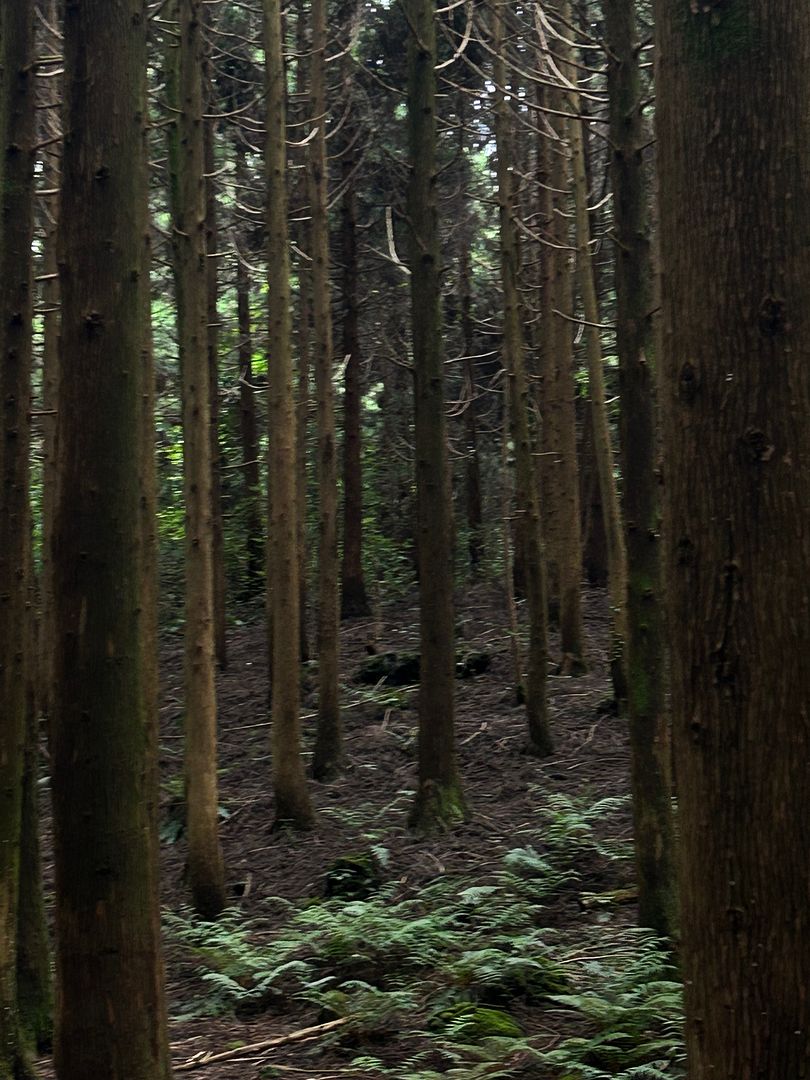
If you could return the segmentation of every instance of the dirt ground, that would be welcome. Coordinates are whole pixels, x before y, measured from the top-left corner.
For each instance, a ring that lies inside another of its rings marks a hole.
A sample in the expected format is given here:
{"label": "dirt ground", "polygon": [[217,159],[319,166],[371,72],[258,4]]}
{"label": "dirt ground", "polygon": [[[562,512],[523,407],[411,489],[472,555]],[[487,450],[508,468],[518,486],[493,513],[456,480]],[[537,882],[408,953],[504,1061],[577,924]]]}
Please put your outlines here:
{"label": "dirt ground", "polygon": [[[342,853],[357,850],[358,813],[378,826],[391,859],[386,872],[406,896],[445,874],[481,880],[526,833],[537,830],[534,803],[537,789],[587,796],[590,801],[630,790],[626,725],[605,706],[611,696],[606,658],[607,602],[601,590],[584,591],[589,669],[583,677],[550,677],[550,705],[556,753],[542,761],[525,753],[524,712],[514,701],[503,595],[494,586],[480,585],[458,593],[457,622],[461,648],[490,652],[493,661],[486,674],[456,682],[459,763],[469,807],[469,819],[450,835],[428,840],[415,839],[404,827],[415,781],[416,690],[401,694],[390,704],[369,703],[351,677],[367,657],[366,644],[372,640],[379,651],[416,649],[419,621],[415,603],[398,602],[377,618],[343,623],[341,637],[347,767],[341,779],[328,785],[311,782],[319,826],[308,835],[272,832],[273,804],[271,784],[265,641],[261,624],[232,628],[228,669],[218,676],[221,780],[220,800],[228,815],[222,826],[222,839],[233,902],[248,916],[256,916],[269,895],[296,900],[322,894],[325,869]],[[205,1051],[219,1052],[265,1040],[324,1021],[317,1009],[291,1002],[286,1010],[247,1019],[222,1018],[172,1021],[170,1035],[175,1066]],[[346,1065],[358,1051],[318,1037],[268,1053],[243,1051],[237,1057],[193,1071],[204,1080],[281,1076],[318,1078],[360,1076]],[[164,644],[161,712],[163,809],[166,816],[181,773],[182,647],[178,637]],[[203,992],[198,973],[181,948],[167,943],[169,1013]],[[163,844],[163,904],[173,911],[188,901],[184,878],[184,843]],[[628,885],[629,866],[590,867],[595,891]],[[559,1033],[552,1019],[536,1008],[519,1017],[528,1031],[554,1040]],[[580,905],[563,895],[552,917],[567,925],[582,917]],[[314,674],[304,703],[307,752],[313,740]],[[612,835],[630,836],[629,812],[611,821]],[[44,1078],[50,1075],[49,1062],[42,1062]],[[635,918],[630,905],[625,918]]]}

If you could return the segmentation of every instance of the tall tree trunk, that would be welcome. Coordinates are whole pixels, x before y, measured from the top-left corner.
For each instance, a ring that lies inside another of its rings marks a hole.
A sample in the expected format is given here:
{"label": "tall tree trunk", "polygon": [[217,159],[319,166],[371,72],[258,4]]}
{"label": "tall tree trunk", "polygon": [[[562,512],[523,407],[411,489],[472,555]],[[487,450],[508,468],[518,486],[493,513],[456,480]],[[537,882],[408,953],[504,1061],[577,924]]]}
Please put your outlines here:
{"label": "tall tree trunk", "polygon": [[29,628],[29,580],[32,568],[29,556],[29,472],[32,328],[33,149],[35,138],[35,91],[31,65],[34,56],[33,11],[27,0],[9,0],[0,13],[0,315],[0,1079],[15,1080],[31,1075],[18,1009],[17,954],[23,795],[23,772],[28,710],[29,666],[33,661]]}
{"label": "tall tree trunk", "polygon": [[[626,629],[627,557],[620,504],[614,469],[614,457],[607,410],[604,379],[599,310],[591,251],[591,231],[588,204],[589,189],[586,165],[583,121],[570,120],[569,131],[574,180],[577,262],[580,294],[584,313],[591,421],[595,465],[599,485],[607,552],[608,583],[611,606],[612,640],[610,657],[615,697],[620,704],[626,700],[627,686],[624,655]],[[579,92],[571,91],[567,99],[573,112],[581,112]],[[573,72],[572,82],[576,86],[577,76]]]}
{"label": "tall tree trunk", "polygon": [[501,275],[504,306],[503,360],[508,380],[508,401],[514,445],[516,484],[516,511],[521,522],[520,533],[524,553],[529,627],[529,642],[526,687],[526,704],[530,750],[545,757],[553,750],[548,721],[546,686],[548,656],[546,583],[537,487],[534,471],[528,409],[529,388],[525,362],[518,283],[520,254],[515,222],[513,167],[511,159],[513,131],[511,110],[505,96],[506,70],[504,55],[504,19],[499,7],[492,11],[493,80],[495,85],[495,130],[500,229]]}
{"label": "tall tree trunk", "polygon": [[340,772],[343,761],[343,742],[339,700],[339,600],[337,523],[338,509],[337,457],[333,381],[333,345],[331,308],[326,130],[327,105],[325,68],[327,36],[326,0],[311,0],[312,48],[310,59],[310,105],[314,134],[310,142],[309,165],[309,191],[311,212],[312,264],[312,291],[314,326],[315,375],[317,395],[318,443],[317,469],[319,517],[318,578],[318,715],[312,774],[319,780],[329,780]]}
{"label": "tall tree trunk", "polygon": [[456,763],[454,711],[454,626],[452,512],[446,438],[440,281],[441,257],[436,194],[437,153],[435,0],[407,0],[408,33],[408,104],[410,175],[407,197],[415,394],[415,439],[421,658],[419,702],[419,786],[410,817],[411,827],[424,833],[448,828],[463,818],[464,804]]}
{"label": "tall tree trunk", "polygon": [[610,105],[610,135],[613,151],[611,167],[616,245],[615,284],[617,311],[617,344],[620,367],[620,441],[628,562],[627,631],[628,710],[631,734],[634,829],[640,922],[667,936],[676,931],[674,845],[669,725],[665,697],[666,668],[660,546],[660,510],[656,466],[656,402],[653,309],[653,268],[643,147],[647,140],[643,115],[635,0],[612,0],[605,7]]}
{"label": "tall tree trunk", "polygon": [[[40,198],[40,217],[43,239],[41,300],[44,311],[42,318],[43,330],[40,420],[42,436],[41,567],[39,578],[39,617],[37,678],[39,707],[45,716],[50,716],[50,708],[54,658],[52,536],[57,475],[56,416],[58,389],[59,292],[57,254],[57,235],[58,195],[61,174],[62,130],[60,109],[54,107],[61,98],[61,78],[51,77],[39,81],[39,139],[44,145],[41,154],[43,188],[55,194]],[[61,24],[57,0],[44,0],[39,9],[45,18],[38,20],[37,50],[43,54],[52,56],[61,52],[61,40],[55,36]]]}
{"label": "tall tree trunk", "polygon": [[[552,454],[547,498],[553,502],[551,544],[559,595],[559,618],[563,673],[576,674],[584,670],[584,636],[581,602],[582,552],[577,455],[573,339],[571,317],[573,313],[572,249],[568,221],[570,180],[569,121],[565,116],[555,115],[548,117],[558,139],[548,142],[548,184],[552,194],[547,253],[549,265],[547,280],[550,322],[544,371],[544,424],[548,429],[544,450]],[[565,96],[562,91],[551,89],[548,96],[548,106],[564,112]],[[558,43],[561,53],[566,56],[568,47]]]}
{"label": "tall tree trunk", "polygon": [[179,45],[169,48],[169,98],[177,112],[175,124],[170,130],[170,189],[173,224],[172,238],[181,380],[185,517],[185,792],[189,879],[194,908],[206,918],[215,918],[226,905],[224,869],[218,829],[217,712],[215,680],[214,603],[210,397],[203,100],[203,49],[201,0],[173,0],[172,12],[179,26]]}
{"label": "tall tree trunk", "polygon": [[738,3],[685,5],[678,0],[657,0],[656,34],[661,243],[665,496],[665,557],[672,651],[673,732],[679,803],[681,925],[689,1075],[694,1080],[778,1080],[807,1075],[810,1058],[810,922],[807,815],[810,670],[807,665],[810,540],[806,523],[810,494],[810,288],[808,176],[810,172],[810,28],[806,6],[789,0],[742,0]]}
{"label": "tall tree trunk", "polygon": [[301,755],[300,704],[299,558],[297,548],[297,509],[296,426],[291,347],[291,311],[289,247],[287,210],[286,96],[280,0],[264,0],[264,36],[266,67],[266,143],[268,262],[268,353],[273,359],[269,373],[269,473],[272,478],[270,534],[273,540],[268,556],[269,609],[273,632],[272,752],[276,823],[306,829],[314,825],[314,814],[307,787]]}
{"label": "tall tree trunk", "polygon": [[60,226],[62,309],[58,435],[61,470],[54,531],[56,670],[52,736],[58,999],[55,1060],[59,1080],[167,1080],[169,1075],[155,860],[156,742],[144,656],[145,559],[142,526],[142,378],[146,279],[144,250],[148,242],[146,155],[145,151],[147,10],[140,0],[89,0],[65,6],[65,56],[66,132]]}
{"label": "tall tree trunk", "polygon": [[[346,126],[346,145],[342,157],[342,180],[345,187],[342,210],[343,268],[343,349],[346,366],[344,384],[344,435],[343,458],[344,519],[341,602],[341,617],[369,616],[370,608],[366,592],[363,567],[362,373],[359,325],[359,257],[357,237],[357,205],[356,176],[359,160],[356,144],[360,134],[357,123],[350,120]],[[354,73],[352,60],[349,76],[343,81],[348,99],[347,107],[351,109],[351,79]]]}
{"label": "tall tree trunk", "polygon": [[[251,282],[249,270],[241,258],[237,258],[237,275],[236,282],[237,298],[239,385],[239,426],[242,467],[243,500],[247,558],[245,573],[246,595],[253,597],[261,581],[264,559],[264,528],[262,519],[261,500],[260,452],[255,392],[252,387],[253,374],[252,365],[253,346],[251,314]],[[237,172],[240,177],[244,175],[244,165],[237,164]],[[237,150],[237,162],[243,161],[243,150]]]}
{"label": "tall tree trunk", "polygon": [[44,901],[40,845],[39,784],[39,705],[37,699],[38,670],[33,658],[37,657],[36,584],[33,571],[32,533],[29,527],[26,557],[29,599],[26,623],[28,632],[27,657],[26,729],[22,793],[17,954],[17,989],[19,1012],[25,1046],[42,1051],[50,1048],[53,1029],[53,1000],[51,980],[51,960],[47,918]]}
{"label": "tall tree trunk", "polygon": [[[227,592],[222,495],[222,452],[220,434],[219,359],[219,259],[217,255],[219,244],[215,172],[216,168],[215,146],[216,120],[203,119],[204,157],[207,326],[207,345],[209,393],[211,485],[212,556],[215,657],[221,670],[227,669]],[[216,107],[215,89],[211,69],[210,46],[203,46],[202,74],[204,107],[207,114],[214,114]],[[212,7],[203,5],[202,16],[209,35],[212,28]]]}
{"label": "tall tree trunk", "polygon": [[[462,224],[459,230],[459,284],[464,360],[464,392],[465,396],[464,425],[466,447],[465,470],[465,504],[468,532],[468,550],[471,569],[474,573],[481,569],[485,553],[484,544],[477,410],[476,369],[474,355],[474,328],[472,312],[472,273],[470,252],[474,228],[472,199],[464,192],[463,197],[464,211]],[[460,92],[457,97],[459,118],[459,152],[462,162],[463,184],[470,183],[470,168],[466,150],[467,119],[466,112],[466,93]]]}

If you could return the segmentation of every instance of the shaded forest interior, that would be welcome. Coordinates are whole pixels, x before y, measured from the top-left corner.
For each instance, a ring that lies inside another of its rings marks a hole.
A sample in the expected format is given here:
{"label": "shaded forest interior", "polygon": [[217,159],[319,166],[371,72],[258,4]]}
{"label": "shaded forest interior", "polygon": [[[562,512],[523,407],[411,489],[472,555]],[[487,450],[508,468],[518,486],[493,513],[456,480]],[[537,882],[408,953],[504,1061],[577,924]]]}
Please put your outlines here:
{"label": "shaded forest interior", "polygon": [[0,12],[0,1080],[165,1080],[184,1071],[224,1080],[246,1077],[556,1080],[800,1080],[810,1074],[810,873],[807,826],[810,432],[810,15],[792,0],[190,0],[4,0]]}

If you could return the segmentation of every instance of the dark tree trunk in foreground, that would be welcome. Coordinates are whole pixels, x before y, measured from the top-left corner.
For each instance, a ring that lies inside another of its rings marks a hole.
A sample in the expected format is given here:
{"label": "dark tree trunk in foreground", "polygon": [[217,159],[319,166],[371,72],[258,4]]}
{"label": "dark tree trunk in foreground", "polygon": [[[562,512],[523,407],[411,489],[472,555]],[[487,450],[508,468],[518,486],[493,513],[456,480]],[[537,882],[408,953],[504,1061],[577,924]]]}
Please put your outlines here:
{"label": "dark tree trunk in foreground", "polygon": [[314,825],[314,811],[309,797],[301,755],[299,599],[297,532],[296,424],[291,347],[291,309],[287,209],[286,100],[282,46],[281,8],[279,0],[264,0],[264,37],[266,61],[266,148],[267,191],[269,355],[275,358],[269,373],[269,473],[272,478],[270,545],[268,556],[269,611],[273,652],[272,729],[273,775],[276,823],[305,829]]}
{"label": "dark tree trunk in foreground", "polygon": [[436,193],[436,36],[434,0],[408,0],[408,96],[410,175],[408,194],[409,247],[415,388],[415,444],[417,495],[417,539],[419,574],[421,661],[419,703],[419,785],[410,825],[421,832],[448,828],[463,817],[464,805],[456,764],[454,720],[454,620],[452,531],[449,468],[447,459],[440,282],[441,260]]}
{"label": "dark tree trunk in foreground", "polygon": [[54,537],[56,644],[52,755],[55,847],[58,1002],[55,1056],[59,1080],[164,1080],[169,1076],[156,869],[154,726],[143,628],[146,569],[142,520],[143,381],[140,375],[145,343],[147,212],[146,154],[144,145],[147,13],[141,0],[87,0],[67,5],[65,24],[65,144],[59,261],[63,296],[58,433],[61,467]]}
{"label": "dark tree trunk in foreground", "polygon": [[620,364],[621,424],[621,454],[628,571],[626,637],[627,703],[631,736],[634,827],[640,922],[666,936],[675,932],[674,822],[671,799],[670,733],[665,698],[664,633],[661,576],[659,485],[655,470],[656,448],[655,362],[653,332],[653,277],[646,177],[642,149],[647,138],[642,112],[635,0],[611,0],[604,6],[609,47],[609,80],[616,259],[617,346]]}
{"label": "dark tree trunk in foreground", "polygon": [[30,1075],[18,1009],[18,901],[20,878],[24,751],[28,717],[30,665],[34,660],[29,624],[31,561],[29,555],[29,471],[32,329],[33,152],[35,128],[35,88],[30,65],[33,55],[33,14],[28,0],[7,0],[0,12],[0,1080],[19,1080]]}
{"label": "dark tree trunk in foreground", "polygon": [[792,0],[753,0],[688,6],[680,0],[657,0],[658,118],[662,284],[666,574],[671,621],[673,730],[679,801],[681,931],[690,1080],[783,1080],[806,1077],[810,1068],[810,896],[808,811],[810,591],[810,424],[810,258],[810,26],[806,5]]}

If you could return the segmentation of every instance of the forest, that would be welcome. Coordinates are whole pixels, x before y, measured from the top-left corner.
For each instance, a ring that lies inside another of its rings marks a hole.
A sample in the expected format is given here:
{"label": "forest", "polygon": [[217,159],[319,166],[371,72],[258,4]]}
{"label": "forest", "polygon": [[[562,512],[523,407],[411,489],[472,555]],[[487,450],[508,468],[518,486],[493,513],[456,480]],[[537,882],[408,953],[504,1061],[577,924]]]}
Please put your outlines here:
{"label": "forest", "polygon": [[0,1080],[166,1080],[187,1072],[207,1080],[805,1080],[810,1070],[810,8],[791,0],[0,0]]}

